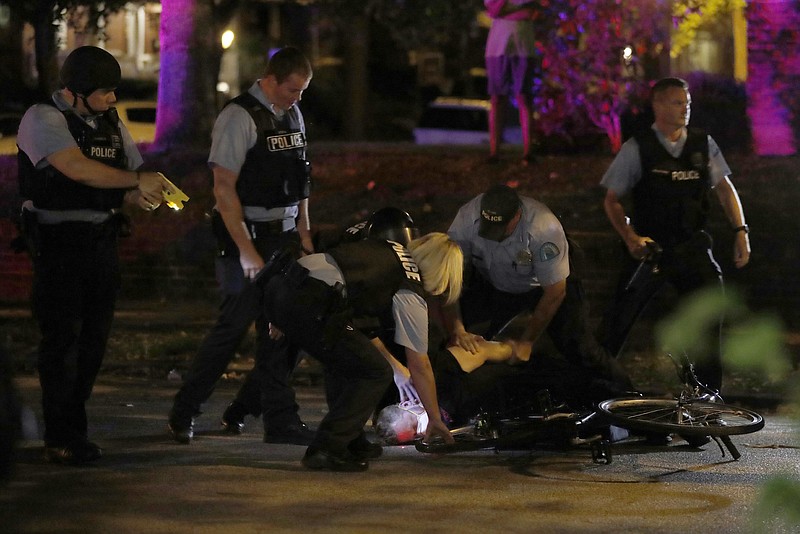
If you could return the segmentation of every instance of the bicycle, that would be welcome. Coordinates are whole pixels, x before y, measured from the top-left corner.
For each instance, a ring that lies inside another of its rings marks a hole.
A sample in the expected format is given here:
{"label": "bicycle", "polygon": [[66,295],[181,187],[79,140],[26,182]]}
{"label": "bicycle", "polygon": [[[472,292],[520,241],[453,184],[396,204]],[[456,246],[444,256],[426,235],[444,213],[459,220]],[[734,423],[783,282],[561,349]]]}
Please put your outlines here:
{"label": "bicycle", "polygon": [[593,462],[610,464],[613,458],[611,447],[613,429],[604,433],[600,429],[618,427],[634,433],[677,434],[685,438],[709,437],[717,443],[724,458],[726,448],[735,461],[742,456],[729,436],[751,433],[763,429],[764,418],[755,411],[723,403],[719,393],[700,383],[694,372],[694,366],[684,354],[680,364],[673,359],[684,386],[678,396],[672,399],[639,396],[604,400],[598,404],[596,411],[575,412],[562,405],[553,408],[547,389],[539,392],[539,409],[526,408],[510,415],[482,411],[467,424],[451,429],[455,442],[450,445],[440,440],[429,443],[417,440],[414,448],[423,453],[453,453],[492,449],[496,451],[530,448],[534,445],[546,442],[575,446],[589,445]]}
{"label": "bicycle", "polygon": [[709,437],[717,443],[724,457],[726,448],[735,461],[742,457],[729,436],[751,433],[762,429],[765,421],[761,415],[751,410],[726,404],[717,392],[700,383],[695,374],[693,365],[686,354],[682,355],[680,363],[670,356],[684,385],[676,399],[650,398],[643,397],[610,399],[600,402],[598,406],[598,413],[611,424],[630,430],[635,431],[670,434],[677,434],[685,438],[698,438]]}
{"label": "bicycle", "polygon": [[[700,383],[694,371],[694,366],[684,352],[679,363],[669,353],[684,387],[676,399],[641,398],[611,399],[601,402],[598,407],[598,413],[613,424],[629,430],[668,434],[674,433],[688,439],[709,437],[715,440],[724,457],[726,447],[734,459],[738,459],[741,455],[728,436],[755,432],[764,427],[763,417],[755,412],[734,406],[725,405],[719,393]],[[647,283],[648,276],[660,273],[663,250],[658,243],[651,241],[646,244],[646,252],[637,268],[625,286],[626,291],[636,290],[640,286]]]}
{"label": "bicycle", "polygon": [[479,412],[469,423],[450,429],[455,443],[446,443],[441,439],[428,443],[420,439],[414,442],[416,450],[424,453],[443,454],[484,450],[514,450],[531,448],[531,446],[544,443],[554,443],[570,447],[586,445],[590,448],[593,462],[610,464],[612,460],[610,440],[593,426],[594,412],[576,412],[563,405],[553,406],[548,390],[540,390],[537,395],[538,405],[535,409],[530,406],[519,408],[512,414],[483,411]]}

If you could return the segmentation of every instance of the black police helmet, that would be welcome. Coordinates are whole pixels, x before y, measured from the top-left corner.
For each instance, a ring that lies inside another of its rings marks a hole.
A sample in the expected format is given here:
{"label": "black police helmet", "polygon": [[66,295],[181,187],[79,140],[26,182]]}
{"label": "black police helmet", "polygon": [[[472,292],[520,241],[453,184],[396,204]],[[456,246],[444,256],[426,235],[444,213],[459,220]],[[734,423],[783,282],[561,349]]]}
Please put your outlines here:
{"label": "black police helmet", "polygon": [[77,94],[87,97],[97,89],[113,89],[119,85],[121,78],[121,71],[119,63],[110,53],[98,47],[92,46],[82,46],[72,51],[65,60],[60,71],[60,78],[62,85]]}
{"label": "black police helmet", "polygon": [[419,237],[419,231],[415,226],[413,220],[408,213],[400,209],[393,207],[387,207],[376,211],[369,217],[366,227],[367,236],[371,238],[395,241],[407,246],[410,241]]}

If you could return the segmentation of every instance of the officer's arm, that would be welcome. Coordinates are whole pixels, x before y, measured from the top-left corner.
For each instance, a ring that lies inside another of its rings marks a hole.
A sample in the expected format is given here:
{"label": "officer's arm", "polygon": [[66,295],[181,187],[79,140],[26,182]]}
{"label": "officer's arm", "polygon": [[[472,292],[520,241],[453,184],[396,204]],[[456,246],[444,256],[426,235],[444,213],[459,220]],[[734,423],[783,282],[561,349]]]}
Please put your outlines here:
{"label": "officer's arm", "polygon": [[418,400],[419,397],[413,384],[410,372],[403,364],[398,361],[381,340],[377,337],[370,341],[379,351],[389,364],[392,369],[394,381],[398,391],[401,402]]}
{"label": "officer's arm", "polygon": [[[721,205],[730,223],[732,228],[737,228],[745,225],[745,217],[739,196],[737,191],[731,182],[729,177],[725,176],[715,187],[715,191]],[[734,254],[733,260],[736,267],[739,268],[744,267],[749,261],[750,253],[751,252],[748,233],[744,231],[737,231],[735,235]]]}
{"label": "officer's arm", "polygon": [[245,225],[242,205],[236,191],[236,183],[239,177],[236,173],[219,165],[213,165],[214,186],[213,190],[216,202],[216,207],[220,214],[230,236],[239,249],[240,261],[246,277],[252,279],[264,265],[264,261],[256,250],[252,242],[251,237]]}
{"label": "officer's arm", "polygon": [[464,325],[460,309],[460,303],[457,301],[448,305],[442,304],[440,310],[440,316],[444,327],[449,336],[449,345],[455,345],[471,353],[476,353],[479,349],[479,342],[484,340],[482,336],[468,332]]}
{"label": "officer's arm", "polygon": [[87,186],[102,189],[138,188],[145,193],[156,194],[160,200],[162,190],[166,185],[161,176],[156,172],[138,172],[115,168],[86,157],[77,146],[58,151],[48,156],[47,160],[54,168],[71,179]]}
{"label": "officer's arm", "polygon": [[604,210],[613,227],[623,240],[630,254],[636,258],[641,258],[646,253],[647,249],[646,244],[653,241],[648,237],[639,236],[631,225],[620,200],[616,192],[608,188],[604,201]]}
{"label": "officer's arm", "polygon": [[454,440],[442,419],[437,397],[435,379],[428,355],[424,353],[420,353],[406,347],[406,355],[408,368],[420,400],[428,415],[429,421],[425,436],[426,443],[436,437],[440,437],[451,444]]}
{"label": "officer's arm", "polygon": [[310,254],[315,252],[311,234],[310,217],[308,211],[308,198],[300,200],[298,207],[298,215],[296,219],[296,225],[301,240],[301,244],[304,254]]}
{"label": "officer's arm", "polygon": [[566,279],[547,286],[542,286],[543,294],[533,311],[531,318],[525,330],[522,335],[516,348],[517,353],[516,357],[521,360],[526,361],[530,359],[530,355],[533,345],[539,337],[546,329],[561,305],[566,295]]}

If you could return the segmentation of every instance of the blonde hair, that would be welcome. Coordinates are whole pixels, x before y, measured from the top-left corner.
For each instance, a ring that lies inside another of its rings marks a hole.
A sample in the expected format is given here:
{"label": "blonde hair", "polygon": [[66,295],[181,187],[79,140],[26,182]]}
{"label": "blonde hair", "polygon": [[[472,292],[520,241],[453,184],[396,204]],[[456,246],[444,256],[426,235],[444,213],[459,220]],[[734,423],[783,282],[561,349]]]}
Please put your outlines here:
{"label": "blonde hair", "polygon": [[463,278],[463,254],[459,246],[445,234],[440,232],[432,232],[410,242],[407,247],[418,266],[421,273],[424,289],[432,295],[442,295],[447,293],[446,304],[451,304],[457,301],[461,293]]}

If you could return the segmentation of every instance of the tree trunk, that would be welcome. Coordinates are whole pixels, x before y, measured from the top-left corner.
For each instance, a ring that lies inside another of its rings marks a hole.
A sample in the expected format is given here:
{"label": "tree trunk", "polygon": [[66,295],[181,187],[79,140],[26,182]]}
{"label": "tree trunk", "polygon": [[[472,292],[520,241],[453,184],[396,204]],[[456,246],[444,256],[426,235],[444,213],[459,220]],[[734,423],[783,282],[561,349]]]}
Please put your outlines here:
{"label": "tree trunk", "polygon": [[160,30],[160,65],[156,133],[155,139],[151,149],[159,152],[188,147],[207,147],[210,143],[210,134],[217,111],[215,96],[221,53],[212,0],[163,0]]}
{"label": "tree trunk", "polygon": [[[25,82],[23,62],[24,57],[22,44],[23,26],[23,19],[18,9],[11,7],[8,25],[0,40],[0,77],[3,81],[0,91],[0,96],[4,102],[19,101],[31,88],[25,86]],[[23,104],[27,105],[33,102],[26,99]]]}
{"label": "tree trunk", "polygon": [[33,24],[35,35],[35,43],[36,65],[38,77],[38,92],[37,99],[45,98],[60,87],[59,76],[59,69],[55,39],[55,29],[50,12],[45,9],[41,9],[36,12]]}
{"label": "tree trunk", "polygon": [[368,77],[367,72],[369,37],[369,19],[364,15],[357,15],[350,21],[351,25],[348,29],[347,53],[346,88],[345,133],[347,140],[359,140],[364,139],[366,130],[366,121],[368,101]]}

